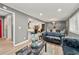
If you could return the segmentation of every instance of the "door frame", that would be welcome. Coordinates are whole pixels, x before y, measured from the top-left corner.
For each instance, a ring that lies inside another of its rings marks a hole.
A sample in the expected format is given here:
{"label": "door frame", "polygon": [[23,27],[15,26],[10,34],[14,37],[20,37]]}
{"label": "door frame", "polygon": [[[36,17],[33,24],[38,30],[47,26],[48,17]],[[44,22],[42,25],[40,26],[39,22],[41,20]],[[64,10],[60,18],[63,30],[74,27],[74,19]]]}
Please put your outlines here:
{"label": "door frame", "polygon": [[[12,31],[13,29],[12,34],[13,46],[15,46],[15,13],[11,11],[0,8],[0,10],[7,12],[12,14],[12,19],[13,17],[12,22],[12,26],[13,28],[12,27]],[[3,35],[2,33],[2,37],[3,39]],[[3,28],[2,29],[3,31]]]}

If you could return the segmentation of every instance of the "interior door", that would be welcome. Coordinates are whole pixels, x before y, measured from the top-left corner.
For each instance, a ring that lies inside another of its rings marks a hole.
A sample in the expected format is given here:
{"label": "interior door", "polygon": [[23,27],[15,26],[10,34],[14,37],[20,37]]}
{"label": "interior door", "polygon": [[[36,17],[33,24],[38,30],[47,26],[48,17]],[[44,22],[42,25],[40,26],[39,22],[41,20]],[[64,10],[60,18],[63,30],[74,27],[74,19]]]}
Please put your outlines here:
{"label": "interior door", "polygon": [[2,18],[0,16],[0,38],[2,38]]}

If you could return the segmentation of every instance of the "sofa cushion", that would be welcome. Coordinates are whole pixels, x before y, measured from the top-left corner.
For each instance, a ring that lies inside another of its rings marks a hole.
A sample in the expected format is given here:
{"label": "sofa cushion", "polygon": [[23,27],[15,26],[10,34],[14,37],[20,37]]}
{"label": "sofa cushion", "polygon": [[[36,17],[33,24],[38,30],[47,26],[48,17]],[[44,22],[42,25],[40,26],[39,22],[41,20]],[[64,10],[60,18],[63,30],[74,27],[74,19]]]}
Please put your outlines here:
{"label": "sofa cushion", "polygon": [[55,39],[60,40],[60,38],[59,37],[49,36],[45,36],[50,39]]}
{"label": "sofa cushion", "polygon": [[54,36],[58,37],[62,35],[61,34],[56,32],[47,32],[47,35],[50,36]]}
{"label": "sofa cushion", "polygon": [[77,39],[65,38],[64,42],[64,46],[65,45],[75,48],[79,48],[79,41]]}
{"label": "sofa cushion", "polygon": [[79,40],[74,38],[66,38],[68,37],[64,38],[64,42],[63,46],[64,54],[67,55],[78,55],[79,53]]}
{"label": "sofa cushion", "polygon": [[53,36],[60,37],[65,35],[58,32],[45,32],[44,31],[43,36]]}

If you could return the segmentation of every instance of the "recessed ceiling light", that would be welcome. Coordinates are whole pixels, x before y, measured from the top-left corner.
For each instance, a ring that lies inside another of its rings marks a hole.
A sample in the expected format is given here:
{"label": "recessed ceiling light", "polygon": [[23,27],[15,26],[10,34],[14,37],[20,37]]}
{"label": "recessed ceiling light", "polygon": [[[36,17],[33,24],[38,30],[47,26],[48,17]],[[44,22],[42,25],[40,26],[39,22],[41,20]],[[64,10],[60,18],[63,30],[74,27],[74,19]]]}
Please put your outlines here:
{"label": "recessed ceiling light", "polygon": [[44,15],[42,14],[44,13],[40,13],[40,16]]}
{"label": "recessed ceiling light", "polygon": [[56,11],[61,12],[63,10],[60,8]]}

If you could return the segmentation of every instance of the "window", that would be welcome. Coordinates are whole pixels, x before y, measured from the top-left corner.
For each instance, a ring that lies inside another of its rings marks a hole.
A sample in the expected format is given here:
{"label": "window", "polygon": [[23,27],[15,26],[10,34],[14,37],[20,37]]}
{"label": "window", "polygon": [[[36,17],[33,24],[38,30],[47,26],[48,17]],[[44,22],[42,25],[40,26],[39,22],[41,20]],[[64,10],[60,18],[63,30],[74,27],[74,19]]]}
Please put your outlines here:
{"label": "window", "polygon": [[73,33],[79,34],[79,12],[76,13],[76,14],[69,19],[69,31]]}

